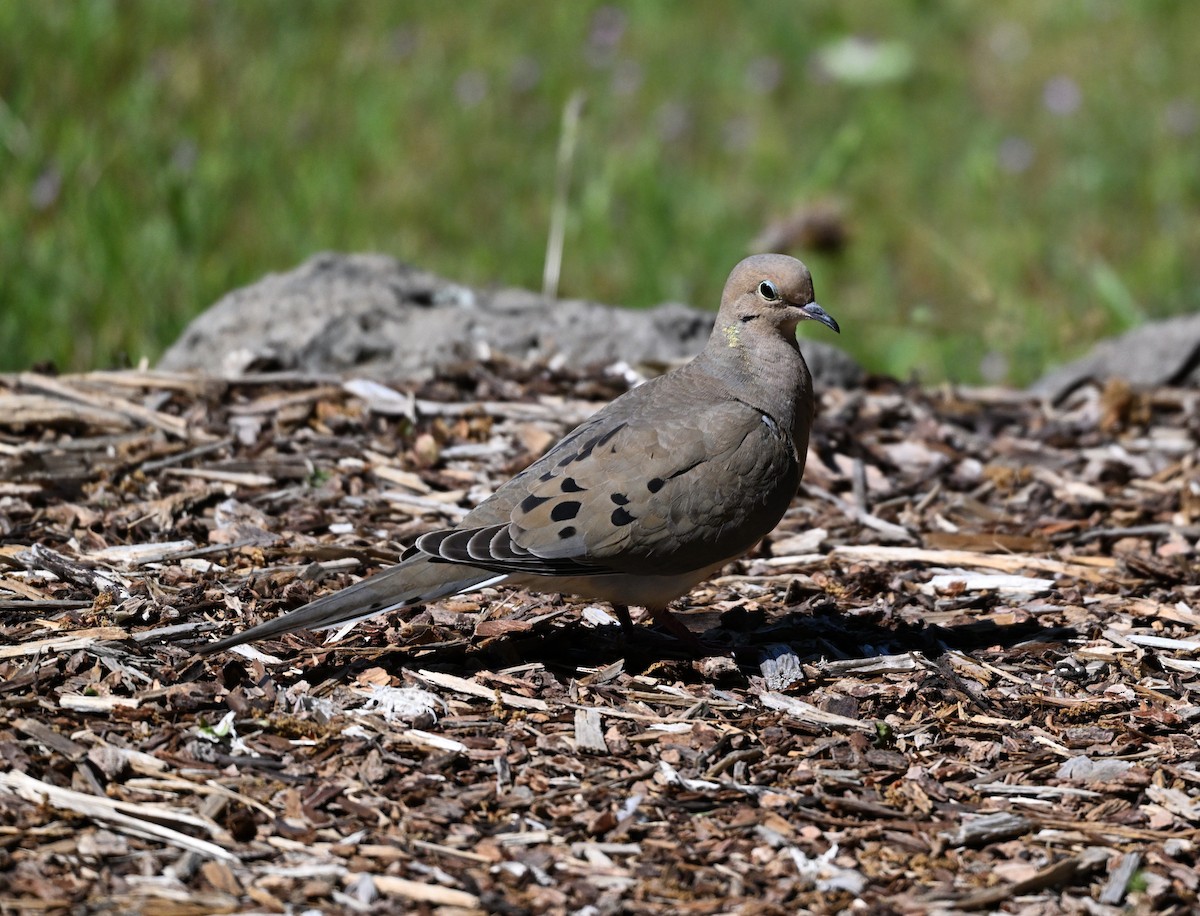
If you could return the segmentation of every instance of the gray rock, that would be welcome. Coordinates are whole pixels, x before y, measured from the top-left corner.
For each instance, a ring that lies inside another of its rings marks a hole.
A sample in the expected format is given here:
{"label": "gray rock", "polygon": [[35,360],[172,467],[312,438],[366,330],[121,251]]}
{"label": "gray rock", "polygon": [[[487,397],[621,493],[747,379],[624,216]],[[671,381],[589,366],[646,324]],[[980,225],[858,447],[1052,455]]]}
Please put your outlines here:
{"label": "gray rock", "polygon": [[1030,391],[1054,401],[1060,400],[1076,388],[1090,381],[1103,382],[1111,378],[1122,378],[1139,387],[1200,385],[1200,313],[1148,323],[1114,338],[1100,342],[1085,357],[1049,372],[1030,387]]}
{"label": "gray rock", "polygon": [[[425,378],[445,365],[498,353],[522,361],[561,357],[573,365],[670,363],[688,358],[700,349],[711,331],[714,314],[673,303],[637,312],[581,300],[551,300],[521,289],[473,289],[379,255],[322,253],[289,272],[269,275],[252,285],[231,292],[191,322],[158,363],[161,369],[234,375],[263,370],[346,373],[392,378]],[[852,359],[834,347],[807,340],[804,351],[815,376],[825,385],[851,385],[860,380],[863,372]]]}

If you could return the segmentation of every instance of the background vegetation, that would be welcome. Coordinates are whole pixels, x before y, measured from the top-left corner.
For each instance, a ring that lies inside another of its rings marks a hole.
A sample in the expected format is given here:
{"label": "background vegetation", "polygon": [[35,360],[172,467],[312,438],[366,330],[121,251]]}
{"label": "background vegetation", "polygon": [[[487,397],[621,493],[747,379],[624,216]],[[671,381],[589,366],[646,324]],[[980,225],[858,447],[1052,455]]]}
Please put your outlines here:
{"label": "background vegetation", "polygon": [[841,206],[849,239],[840,251],[792,249],[812,266],[820,299],[844,326],[841,342],[873,369],[938,379],[1026,381],[1094,339],[1145,319],[1200,308],[1200,54],[1200,3],[1123,0],[838,2],[416,2],[15,0],[0,3],[0,368],[20,369],[45,360],[70,370],[156,357],[190,319],[226,291],[325,249],[383,251],[464,282],[540,286],[553,186],[562,108],[575,90],[587,93],[570,193],[560,294],[640,306],[670,299],[714,305],[726,272],[768,223],[815,204]]}

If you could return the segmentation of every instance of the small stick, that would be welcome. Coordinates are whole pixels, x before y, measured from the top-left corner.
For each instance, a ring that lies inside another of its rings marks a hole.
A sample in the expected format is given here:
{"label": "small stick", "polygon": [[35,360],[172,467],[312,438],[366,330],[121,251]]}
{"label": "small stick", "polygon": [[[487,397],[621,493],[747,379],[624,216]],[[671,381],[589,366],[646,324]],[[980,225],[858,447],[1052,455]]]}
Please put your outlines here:
{"label": "small stick", "polygon": [[583,92],[578,90],[571,95],[564,108],[558,152],[554,194],[543,276],[543,295],[548,298],[556,298],[559,282],[567,212],[567,199],[581,113],[586,96]]}

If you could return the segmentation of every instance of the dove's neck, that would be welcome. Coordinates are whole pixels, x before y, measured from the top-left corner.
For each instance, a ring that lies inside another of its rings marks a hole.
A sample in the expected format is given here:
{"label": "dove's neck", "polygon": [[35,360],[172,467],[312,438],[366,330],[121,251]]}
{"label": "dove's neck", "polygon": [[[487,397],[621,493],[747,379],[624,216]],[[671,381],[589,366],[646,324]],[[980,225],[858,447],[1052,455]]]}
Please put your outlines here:
{"label": "dove's neck", "polygon": [[729,389],[731,396],[770,416],[783,430],[790,430],[799,453],[804,455],[813,413],[813,399],[810,373],[801,354],[794,329],[771,329],[765,332],[738,322],[718,324],[705,349],[695,360],[697,369],[715,378]]}

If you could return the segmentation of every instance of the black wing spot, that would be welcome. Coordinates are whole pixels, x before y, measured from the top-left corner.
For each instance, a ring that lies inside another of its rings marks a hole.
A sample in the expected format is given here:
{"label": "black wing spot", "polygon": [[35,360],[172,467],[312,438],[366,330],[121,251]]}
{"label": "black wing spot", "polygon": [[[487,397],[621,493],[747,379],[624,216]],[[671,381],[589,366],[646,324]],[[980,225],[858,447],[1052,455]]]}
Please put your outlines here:
{"label": "black wing spot", "polygon": [[611,499],[616,505],[621,506],[627,505],[630,501],[627,495],[620,493],[613,493],[610,497]]}
{"label": "black wing spot", "polygon": [[648,481],[647,488],[651,493],[656,493],[664,487],[665,482],[662,478],[656,477]]}
{"label": "black wing spot", "polygon": [[697,461],[692,464],[685,467],[681,468],[669,475],[669,479],[674,479],[688,473],[695,468],[702,462]]}
{"label": "black wing spot", "polygon": [[558,462],[557,467],[563,467],[581,457],[577,454],[568,454]]}
{"label": "black wing spot", "polygon": [[558,531],[558,537],[561,539],[568,539],[572,537],[577,533],[577,529],[573,526],[567,525]]}
{"label": "black wing spot", "polygon": [[552,521],[567,521],[575,518],[580,510],[581,506],[581,502],[577,501],[563,501],[554,506],[550,513]]}
{"label": "black wing spot", "polygon": [[581,486],[580,486],[574,478],[567,477],[562,480],[561,487],[561,491],[565,493],[571,493],[582,492],[587,489]]}
{"label": "black wing spot", "polygon": [[597,439],[593,439],[585,445],[574,458],[577,460],[584,460],[588,458],[594,449],[597,443]]}
{"label": "black wing spot", "polygon": [[619,527],[630,524],[636,519],[625,508],[619,507],[612,513],[611,518],[612,524]]}
{"label": "black wing spot", "polygon": [[599,446],[603,446],[627,425],[627,423],[622,422],[608,431],[595,441],[595,445]]}
{"label": "black wing spot", "polygon": [[547,482],[552,479],[555,475],[553,470],[544,473],[538,478],[542,482]]}
{"label": "black wing spot", "polygon": [[539,496],[535,494],[530,494],[523,499],[519,507],[523,513],[530,513],[546,502],[549,501],[550,497],[544,496]]}

